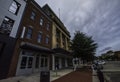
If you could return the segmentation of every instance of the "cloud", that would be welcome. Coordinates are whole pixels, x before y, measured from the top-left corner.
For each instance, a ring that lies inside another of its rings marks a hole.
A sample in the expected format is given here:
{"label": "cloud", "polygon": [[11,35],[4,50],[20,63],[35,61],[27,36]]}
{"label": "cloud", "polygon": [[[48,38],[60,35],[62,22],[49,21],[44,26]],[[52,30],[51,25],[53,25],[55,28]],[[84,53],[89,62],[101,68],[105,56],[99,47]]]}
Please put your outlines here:
{"label": "cloud", "polygon": [[114,50],[120,50],[120,5],[120,0],[35,0],[42,6],[46,3],[48,3],[55,13],[58,15],[58,10],[60,7],[60,14],[61,12],[60,18],[63,22],[67,28],[70,32],[72,37],[74,36],[74,32],[77,30],[81,30],[79,31],[86,33],[88,35],[93,37],[93,38],[98,44],[97,55],[99,55],[101,54],[100,50],[101,51],[109,47]]}

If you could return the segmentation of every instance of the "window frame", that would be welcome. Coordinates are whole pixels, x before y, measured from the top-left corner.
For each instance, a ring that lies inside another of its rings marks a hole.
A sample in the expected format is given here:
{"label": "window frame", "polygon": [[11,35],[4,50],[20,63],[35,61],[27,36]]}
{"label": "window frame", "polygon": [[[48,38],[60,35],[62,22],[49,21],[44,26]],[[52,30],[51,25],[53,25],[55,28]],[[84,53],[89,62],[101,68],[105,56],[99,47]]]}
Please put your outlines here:
{"label": "window frame", "polygon": [[[14,14],[17,15],[19,10],[21,6],[21,4],[15,0],[13,0],[13,1],[10,6],[8,10],[9,11]],[[16,6],[16,7],[15,8],[15,6]]]}
{"label": "window frame", "polygon": [[41,17],[40,20],[40,22],[39,22],[42,27],[44,23],[43,17]]}
{"label": "window frame", "polygon": [[36,15],[35,11],[32,11],[30,17],[30,19],[35,20]]}
{"label": "window frame", "polygon": [[50,29],[50,24],[48,22],[46,25],[46,30],[49,31]]}
{"label": "window frame", "polygon": [[5,16],[0,26],[0,33],[8,35],[10,35],[11,32],[13,28],[15,21],[12,19],[6,16]]}
{"label": "window frame", "polygon": [[41,55],[40,62],[41,60],[40,67],[48,67],[48,57],[42,57]]}
{"label": "window frame", "polygon": [[49,36],[46,36],[45,41],[46,44],[49,44]]}
{"label": "window frame", "polygon": [[[40,33],[38,33],[37,42],[40,43],[42,42],[42,33],[38,32]],[[39,36],[40,34],[41,36]]]}
{"label": "window frame", "polygon": [[[26,37],[28,39],[32,39],[33,29],[34,28],[29,27],[27,28]],[[30,31],[31,31],[31,32],[30,33]],[[29,36],[29,34],[30,34],[30,35]]]}
{"label": "window frame", "polygon": [[40,60],[40,58],[38,54],[36,57],[35,64],[35,68],[39,68]]}

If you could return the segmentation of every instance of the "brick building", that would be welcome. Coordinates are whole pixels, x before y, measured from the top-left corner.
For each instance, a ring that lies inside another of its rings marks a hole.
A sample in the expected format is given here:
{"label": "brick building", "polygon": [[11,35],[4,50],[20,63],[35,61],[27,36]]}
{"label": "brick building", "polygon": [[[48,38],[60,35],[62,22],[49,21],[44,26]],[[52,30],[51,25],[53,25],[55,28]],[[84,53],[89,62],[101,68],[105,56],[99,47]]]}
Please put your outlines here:
{"label": "brick building", "polygon": [[28,1],[26,7],[23,17],[18,34],[18,37],[12,60],[12,62],[10,66],[9,72],[9,76],[20,75],[30,74],[33,73],[38,72],[44,70],[49,70],[49,57],[52,52],[51,49],[51,44],[52,36],[51,22],[50,18],[44,13],[39,5],[33,0],[32,1]]}
{"label": "brick building", "polygon": [[[39,72],[44,70],[48,70],[50,69],[55,70],[56,63],[57,64],[59,64],[59,69],[65,68],[71,66],[72,62],[72,56],[70,55],[69,48],[70,34],[64,25],[61,21],[55,14],[48,5],[46,5],[42,8],[33,0],[8,0],[8,2],[3,5],[3,3],[5,3],[5,0],[1,0],[0,3],[0,11],[1,9],[0,16],[0,20],[1,18],[0,25],[0,73],[0,79],[20,75],[33,74],[31,73]],[[46,12],[46,11],[50,11],[50,15]]]}

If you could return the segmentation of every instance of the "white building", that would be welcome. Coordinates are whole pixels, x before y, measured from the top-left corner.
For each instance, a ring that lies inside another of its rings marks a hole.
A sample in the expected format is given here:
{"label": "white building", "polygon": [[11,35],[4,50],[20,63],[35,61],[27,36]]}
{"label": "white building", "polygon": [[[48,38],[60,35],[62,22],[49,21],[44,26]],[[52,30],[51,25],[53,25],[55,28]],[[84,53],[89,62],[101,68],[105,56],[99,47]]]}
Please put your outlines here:
{"label": "white building", "polygon": [[0,0],[0,32],[8,35],[11,37],[15,38],[17,33],[21,18],[22,18],[22,15],[24,11],[26,3],[25,0]]}
{"label": "white building", "polygon": [[22,15],[23,15],[26,4],[26,0],[0,0],[0,79],[6,78],[8,75],[9,68],[12,57],[13,52],[14,48],[16,42],[17,34],[19,27],[22,17]]}

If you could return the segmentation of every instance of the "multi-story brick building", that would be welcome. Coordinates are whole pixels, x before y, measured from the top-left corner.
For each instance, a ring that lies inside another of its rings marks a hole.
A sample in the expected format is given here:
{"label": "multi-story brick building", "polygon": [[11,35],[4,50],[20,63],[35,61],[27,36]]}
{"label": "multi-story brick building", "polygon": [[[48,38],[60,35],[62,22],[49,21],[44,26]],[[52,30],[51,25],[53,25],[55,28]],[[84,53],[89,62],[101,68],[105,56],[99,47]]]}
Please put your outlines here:
{"label": "multi-story brick building", "polygon": [[51,23],[51,19],[45,14],[41,8],[34,0],[30,0],[29,2],[28,0],[26,7],[23,17],[20,27],[20,29],[18,33],[18,37],[16,45],[14,54],[13,55],[12,62],[10,66],[9,72],[9,76],[18,75],[30,74],[36,72],[38,72],[44,70],[49,70],[49,57],[52,52],[51,49],[52,32]]}
{"label": "multi-story brick building", "polygon": [[69,48],[70,38],[70,34],[64,25],[61,21],[57,16],[47,4],[43,6],[43,9],[48,16],[52,19],[52,48],[55,53],[51,55],[53,56],[51,58],[52,63],[51,61],[52,70],[55,70],[55,65],[59,65],[58,67],[59,69],[67,67],[71,65],[72,63],[72,56],[70,55]]}
{"label": "multi-story brick building", "polygon": [[17,37],[17,33],[21,19],[26,5],[26,0],[0,0],[0,79],[5,78],[8,76],[8,73],[12,57],[14,48],[16,41]]}
{"label": "multi-story brick building", "polygon": [[[1,9],[0,16],[0,20],[1,18],[0,25],[0,79],[17,75],[24,75],[51,69],[55,71],[55,67],[57,64],[59,68],[64,68],[70,66],[72,63],[72,57],[69,52],[69,47],[70,35],[63,23],[60,20],[54,13],[47,4],[42,8],[33,0],[9,0],[6,4],[5,0],[1,0],[0,3],[0,11]],[[3,5],[4,2],[5,4]]]}

